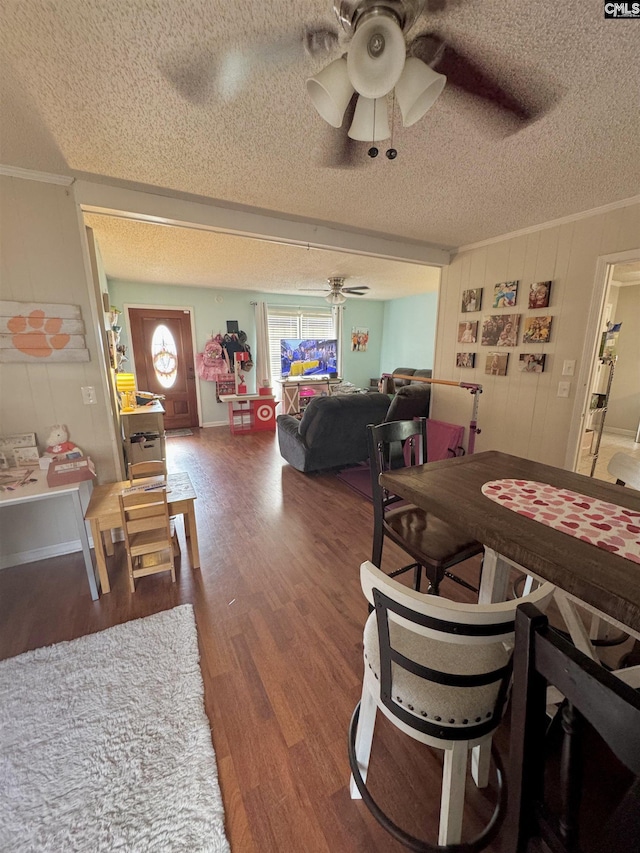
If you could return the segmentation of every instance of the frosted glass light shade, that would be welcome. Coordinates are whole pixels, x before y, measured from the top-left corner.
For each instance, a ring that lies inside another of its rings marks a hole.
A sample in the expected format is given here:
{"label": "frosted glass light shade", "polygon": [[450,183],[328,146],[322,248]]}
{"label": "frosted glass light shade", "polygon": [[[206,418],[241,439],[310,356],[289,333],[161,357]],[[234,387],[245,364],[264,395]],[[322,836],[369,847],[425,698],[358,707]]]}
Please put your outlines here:
{"label": "frosted glass light shade", "polygon": [[[348,132],[348,136],[355,140],[369,142],[381,141],[390,138],[386,98],[371,99],[359,95],[356,105],[353,120]],[[374,122],[374,112],[375,114],[375,125]]]}
{"label": "frosted glass light shade", "polygon": [[407,127],[412,125],[425,115],[441,93],[446,83],[446,77],[433,70],[421,60],[415,57],[408,57],[405,63],[404,69],[395,89],[395,94],[403,119],[403,125]]}
{"label": "frosted glass light shade", "polygon": [[356,91],[362,96],[375,99],[384,96],[394,88],[403,71],[406,55],[406,46],[401,28],[392,18],[382,15],[375,15],[359,25],[349,47],[347,62],[349,78]]}
{"label": "frosted glass light shade", "polygon": [[306,84],[307,90],[313,104],[320,115],[326,122],[335,127],[341,127],[345,110],[354,92],[354,89],[349,79],[347,68],[347,60],[342,57],[333,61],[314,77],[307,79]]}
{"label": "frosted glass light shade", "polygon": [[335,291],[330,293],[325,297],[326,301],[332,305],[340,305],[346,303],[346,296],[339,292]]}

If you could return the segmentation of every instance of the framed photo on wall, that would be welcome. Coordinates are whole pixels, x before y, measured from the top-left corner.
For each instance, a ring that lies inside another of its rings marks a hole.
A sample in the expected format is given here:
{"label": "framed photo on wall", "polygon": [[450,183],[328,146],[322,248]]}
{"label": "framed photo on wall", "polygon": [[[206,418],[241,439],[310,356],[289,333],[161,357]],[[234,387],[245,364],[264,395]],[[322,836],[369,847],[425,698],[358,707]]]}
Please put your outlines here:
{"label": "framed photo on wall", "polygon": [[525,322],[523,336],[523,343],[528,343],[532,342],[541,343],[545,343],[549,341],[552,322],[552,316],[541,315],[543,316],[526,317]]}
{"label": "framed photo on wall", "polygon": [[549,281],[544,281],[542,282],[532,283],[529,289],[528,306],[530,309],[541,308],[545,308],[549,306],[551,286],[553,282]]}
{"label": "framed photo on wall", "polygon": [[478,321],[473,322],[467,321],[458,324],[458,332],[457,341],[460,343],[476,343],[477,339]]}
{"label": "framed photo on wall", "polygon": [[494,285],[494,295],[492,308],[509,308],[516,306],[517,297],[517,293],[519,281],[508,281]]}
{"label": "framed photo on wall", "polygon": [[481,340],[481,344],[487,346],[516,346],[520,320],[520,314],[503,314],[501,315],[487,315],[483,317]]}
{"label": "framed photo on wall", "polygon": [[473,312],[481,309],[482,299],[482,289],[468,289],[463,291],[462,296],[461,312]]}
{"label": "framed photo on wall", "polygon": [[519,369],[521,372],[532,373],[542,373],[544,370],[546,355],[538,353],[523,353],[519,355]]}
{"label": "framed photo on wall", "polygon": [[485,374],[490,375],[502,376],[506,375],[509,355],[508,353],[498,352],[493,352],[486,355],[485,370]]}
{"label": "framed photo on wall", "polygon": [[472,352],[457,352],[456,355],[456,366],[462,368],[471,368],[475,367],[475,360],[476,354]]}

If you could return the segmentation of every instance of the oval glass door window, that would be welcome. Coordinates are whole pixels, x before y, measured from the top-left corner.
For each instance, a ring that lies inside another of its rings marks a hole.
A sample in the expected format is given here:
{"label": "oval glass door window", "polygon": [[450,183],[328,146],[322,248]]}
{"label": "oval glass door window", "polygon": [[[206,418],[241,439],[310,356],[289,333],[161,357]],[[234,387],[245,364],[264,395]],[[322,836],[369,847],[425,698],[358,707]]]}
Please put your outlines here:
{"label": "oval glass door window", "polygon": [[152,362],[158,382],[165,388],[171,388],[176,379],[178,363],[176,342],[172,334],[166,325],[160,323],[153,334],[151,345]]}

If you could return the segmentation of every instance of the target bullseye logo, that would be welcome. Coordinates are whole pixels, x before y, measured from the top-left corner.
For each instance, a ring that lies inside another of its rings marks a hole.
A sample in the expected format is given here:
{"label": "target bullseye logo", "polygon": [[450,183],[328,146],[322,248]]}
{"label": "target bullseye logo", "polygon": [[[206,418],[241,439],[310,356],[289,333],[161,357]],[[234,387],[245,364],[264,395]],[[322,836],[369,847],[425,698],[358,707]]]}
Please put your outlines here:
{"label": "target bullseye logo", "polygon": [[270,421],[273,417],[273,411],[271,406],[263,404],[257,407],[256,414],[256,418],[260,421]]}

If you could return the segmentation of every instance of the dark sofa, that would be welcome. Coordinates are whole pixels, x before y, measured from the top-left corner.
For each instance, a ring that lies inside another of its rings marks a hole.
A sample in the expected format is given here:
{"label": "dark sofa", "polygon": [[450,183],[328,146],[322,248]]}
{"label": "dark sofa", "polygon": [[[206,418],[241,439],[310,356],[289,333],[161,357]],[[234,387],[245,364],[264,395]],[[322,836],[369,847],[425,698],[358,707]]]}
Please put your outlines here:
{"label": "dark sofa", "polygon": [[313,398],[307,406],[300,421],[292,415],[278,415],[277,420],[277,432],[280,451],[283,458],[301,472],[311,472],[358,463],[368,459],[367,436],[366,425],[383,423],[389,409],[389,398],[387,394],[375,393],[345,394]]}
{"label": "dark sofa", "polygon": [[[415,380],[419,377],[431,378],[431,370],[397,367],[387,385],[391,397],[386,393],[336,394],[330,397],[315,397],[308,405],[301,419],[288,415],[278,415],[277,430],[280,451],[283,458],[299,471],[310,472],[356,464],[368,459],[366,426],[392,420],[410,420],[416,417],[429,417],[431,385]],[[415,377],[407,380],[394,378],[397,374]]]}

